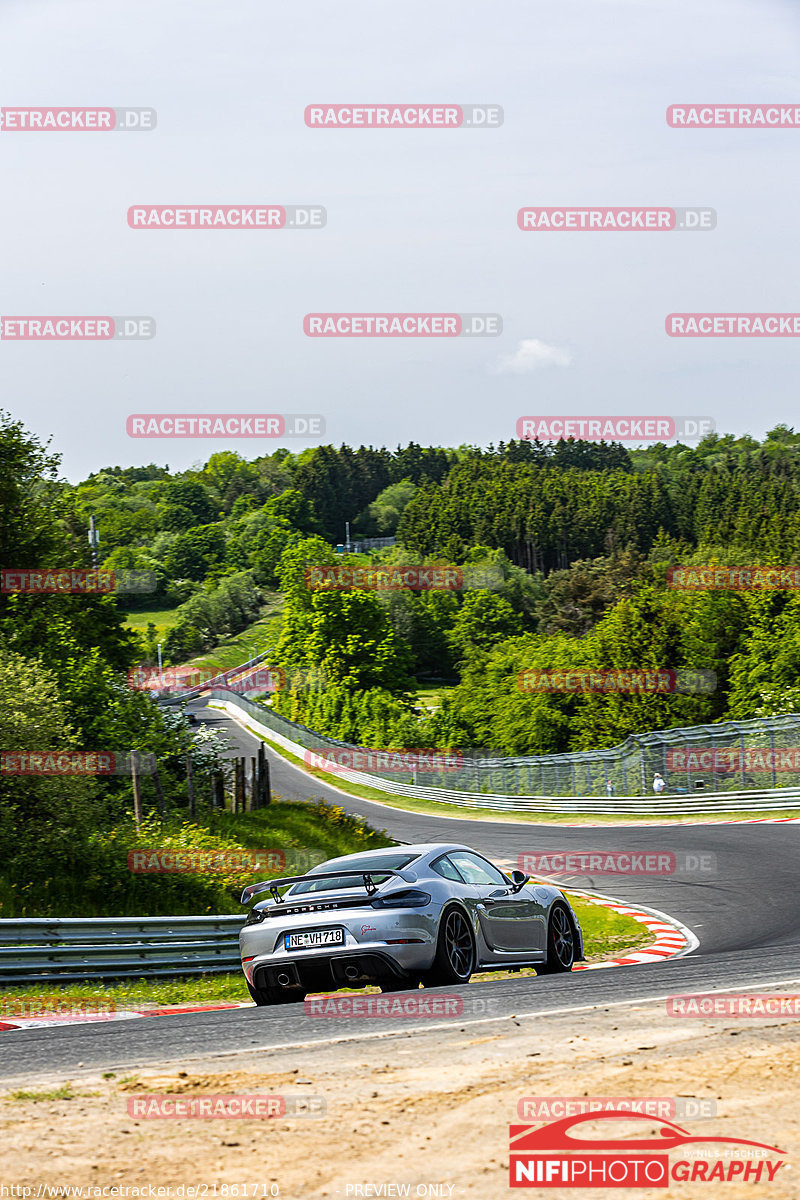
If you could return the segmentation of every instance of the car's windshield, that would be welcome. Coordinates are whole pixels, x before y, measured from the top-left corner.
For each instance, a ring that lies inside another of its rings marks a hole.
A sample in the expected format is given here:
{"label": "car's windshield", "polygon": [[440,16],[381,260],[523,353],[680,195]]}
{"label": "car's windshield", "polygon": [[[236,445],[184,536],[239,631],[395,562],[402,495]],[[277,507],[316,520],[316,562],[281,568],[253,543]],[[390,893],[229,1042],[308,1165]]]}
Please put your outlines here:
{"label": "car's windshield", "polygon": [[[355,858],[341,864],[325,863],[318,865],[311,874],[316,872],[327,873],[340,867],[344,871],[368,871],[377,884],[388,876],[381,874],[381,869],[401,870],[416,859],[418,855],[399,852]],[[345,878],[338,877],[333,879],[307,880],[292,886],[287,894],[293,896],[303,893],[339,890],[346,888],[363,888],[363,880],[355,877]]]}

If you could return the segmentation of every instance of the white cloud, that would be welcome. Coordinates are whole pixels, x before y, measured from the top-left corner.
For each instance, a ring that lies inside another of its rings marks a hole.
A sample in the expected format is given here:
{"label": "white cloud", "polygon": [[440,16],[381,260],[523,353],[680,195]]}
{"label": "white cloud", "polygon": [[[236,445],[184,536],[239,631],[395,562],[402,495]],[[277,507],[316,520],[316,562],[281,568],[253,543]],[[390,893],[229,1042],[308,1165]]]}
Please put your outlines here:
{"label": "white cloud", "polygon": [[568,352],[555,346],[550,346],[538,339],[525,339],[519,343],[517,349],[513,354],[502,359],[496,368],[496,373],[513,373],[518,374],[527,373],[543,367],[555,366],[564,367],[570,365],[572,358]]}

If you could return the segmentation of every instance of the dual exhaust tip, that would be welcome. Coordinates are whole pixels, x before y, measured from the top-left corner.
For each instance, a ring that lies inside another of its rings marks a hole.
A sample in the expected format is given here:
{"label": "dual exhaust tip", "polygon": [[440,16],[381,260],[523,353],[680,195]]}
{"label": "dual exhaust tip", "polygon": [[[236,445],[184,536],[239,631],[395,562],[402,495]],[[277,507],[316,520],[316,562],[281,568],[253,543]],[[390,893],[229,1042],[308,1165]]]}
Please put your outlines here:
{"label": "dual exhaust tip", "polygon": [[[353,980],[361,977],[361,969],[356,965],[352,963],[344,966],[344,974],[348,980]],[[297,982],[288,972],[281,972],[276,977],[277,984],[283,987],[291,986]]]}
{"label": "dual exhaust tip", "polygon": [[[354,980],[360,978],[362,974],[361,968],[356,963],[349,963],[344,966],[344,975],[349,980]],[[297,986],[297,979],[285,971],[278,973],[276,979],[277,984],[282,987]]]}

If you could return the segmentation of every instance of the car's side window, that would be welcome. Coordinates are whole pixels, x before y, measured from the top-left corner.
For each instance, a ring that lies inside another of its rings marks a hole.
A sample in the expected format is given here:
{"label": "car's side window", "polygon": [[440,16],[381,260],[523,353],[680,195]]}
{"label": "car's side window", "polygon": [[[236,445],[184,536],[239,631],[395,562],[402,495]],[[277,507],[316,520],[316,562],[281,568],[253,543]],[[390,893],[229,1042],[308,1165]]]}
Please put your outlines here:
{"label": "car's side window", "polygon": [[508,881],[497,868],[479,856],[465,851],[451,852],[450,857],[464,878],[469,884],[480,885],[503,885],[508,886]]}
{"label": "car's side window", "polygon": [[453,863],[447,856],[442,856],[436,860],[431,865],[432,869],[444,878],[456,882],[462,883],[466,882]]}

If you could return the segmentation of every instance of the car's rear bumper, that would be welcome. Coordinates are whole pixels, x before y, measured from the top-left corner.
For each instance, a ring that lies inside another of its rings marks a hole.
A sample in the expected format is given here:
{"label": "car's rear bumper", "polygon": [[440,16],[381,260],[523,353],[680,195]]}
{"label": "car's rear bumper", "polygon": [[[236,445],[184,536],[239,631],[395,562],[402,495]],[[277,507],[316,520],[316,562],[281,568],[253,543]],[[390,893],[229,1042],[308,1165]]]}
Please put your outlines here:
{"label": "car's rear bumper", "polygon": [[[385,949],[360,949],[354,952],[345,950],[334,953],[314,954],[305,957],[287,956],[279,962],[267,957],[243,964],[246,977],[257,988],[293,989],[308,992],[385,983],[401,983],[423,968],[416,963],[408,961],[400,962],[397,955],[387,953]],[[406,954],[401,957],[407,960],[414,956]]]}
{"label": "car's rear bumper", "polygon": [[[274,918],[242,929],[240,941],[243,970],[249,982],[256,987],[290,986],[308,991],[401,980],[429,969],[435,956],[437,929],[432,913],[412,911],[370,915],[370,928],[361,928],[366,922],[363,910],[353,919],[353,913],[338,915],[334,923],[344,929],[344,944],[296,950],[286,950],[283,937],[288,932],[305,931],[323,924],[296,917],[278,921]],[[290,977],[291,986],[279,981],[279,976]]]}

